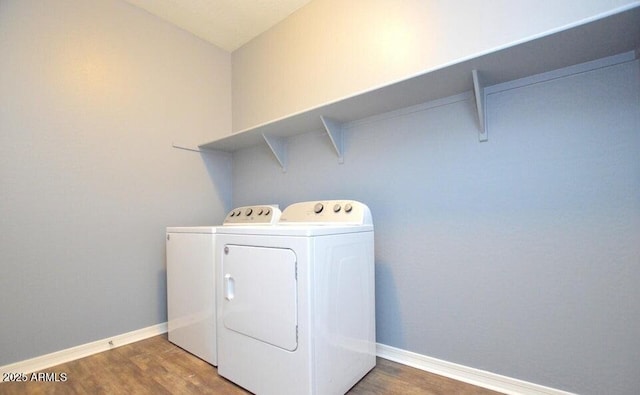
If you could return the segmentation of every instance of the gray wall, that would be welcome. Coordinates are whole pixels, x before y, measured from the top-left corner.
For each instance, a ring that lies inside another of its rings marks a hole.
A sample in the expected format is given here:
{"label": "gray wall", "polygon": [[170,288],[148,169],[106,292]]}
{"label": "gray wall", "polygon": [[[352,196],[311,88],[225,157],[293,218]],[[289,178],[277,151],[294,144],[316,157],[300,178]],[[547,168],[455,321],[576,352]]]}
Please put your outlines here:
{"label": "gray wall", "polygon": [[376,229],[377,342],[449,361],[564,390],[588,394],[635,394],[640,386],[640,236],[640,75],[637,61],[490,95],[487,102],[490,132],[488,143],[478,143],[472,100],[464,100],[404,114],[395,113],[347,125],[345,164],[338,165],[327,136],[317,131],[290,138],[288,171],[283,173],[265,146],[240,150],[233,155],[233,205],[275,201],[284,206],[296,201],[337,198],[359,199],[371,207]]}
{"label": "gray wall", "polygon": [[172,147],[172,142],[209,141],[213,130],[227,131],[230,126],[230,55],[121,1],[49,1],[1,0],[0,5],[0,272],[0,366],[166,321],[164,230],[166,226],[220,223],[231,202],[231,157],[209,156]]}

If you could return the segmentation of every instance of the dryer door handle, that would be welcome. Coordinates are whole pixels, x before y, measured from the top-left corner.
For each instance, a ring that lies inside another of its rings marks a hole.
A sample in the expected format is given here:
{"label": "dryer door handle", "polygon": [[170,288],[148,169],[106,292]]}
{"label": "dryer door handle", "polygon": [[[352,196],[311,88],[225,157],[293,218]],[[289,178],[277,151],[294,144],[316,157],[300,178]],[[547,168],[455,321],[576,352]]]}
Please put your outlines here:
{"label": "dryer door handle", "polygon": [[224,278],[224,289],[225,299],[229,301],[230,301],[234,298],[234,294],[235,282],[233,278],[230,274],[226,274]]}

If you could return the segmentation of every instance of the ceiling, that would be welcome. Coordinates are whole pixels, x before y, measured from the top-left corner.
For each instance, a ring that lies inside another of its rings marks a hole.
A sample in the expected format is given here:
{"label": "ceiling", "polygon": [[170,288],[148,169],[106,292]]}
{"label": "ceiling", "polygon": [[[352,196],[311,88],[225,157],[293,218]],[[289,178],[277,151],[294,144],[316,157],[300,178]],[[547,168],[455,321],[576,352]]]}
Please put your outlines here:
{"label": "ceiling", "polygon": [[311,0],[124,0],[151,13],[229,52],[233,51],[278,23]]}

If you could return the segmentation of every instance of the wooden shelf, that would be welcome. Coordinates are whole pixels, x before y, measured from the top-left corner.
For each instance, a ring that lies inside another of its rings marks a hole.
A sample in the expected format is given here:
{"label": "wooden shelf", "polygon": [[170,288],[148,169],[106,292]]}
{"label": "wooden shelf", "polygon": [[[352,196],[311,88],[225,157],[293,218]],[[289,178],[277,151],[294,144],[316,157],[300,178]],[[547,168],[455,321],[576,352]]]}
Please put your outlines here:
{"label": "wooden shelf", "polygon": [[426,71],[418,75],[340,100],[323,105],[238,132],[217,140],[200,145],[200,148],[231,152],[247,147],[272,142],[276,148],[271,147],[281,166],[286,169],[286,138],[293,135],[325,129],[332,142],[340,162],[344,159],[341,124],[374,115],[474,90],[478,110],[479,130],[479,141],[487,141],[488,131],[485,123],[483,99],[485,87],[625,52],[637,50],[640,46],[640,6],[629,10],[572,28],[483,55]]}

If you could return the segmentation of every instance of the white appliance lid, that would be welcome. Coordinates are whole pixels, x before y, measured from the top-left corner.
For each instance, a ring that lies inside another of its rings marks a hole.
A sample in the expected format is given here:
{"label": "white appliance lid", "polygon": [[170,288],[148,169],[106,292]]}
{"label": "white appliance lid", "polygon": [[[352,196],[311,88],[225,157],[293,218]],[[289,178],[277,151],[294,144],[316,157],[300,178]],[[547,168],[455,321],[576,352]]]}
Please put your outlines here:
{"label": "white appliance lid", "polygon": [[210,234],[214,234],[217,230],[217,226],[188,226],[186,227],[167,227],[166,230],[167,233],[189,233]]}
{"label": "white appliance lid", "polygon": [[282,236],[298,236],[305,237],[364,232],[373,232],[373,225],[350,225],[322,224],[299,224],[281,224],[273,226],[252,226],[222,227],[218,228],[217,234],[257,235]]}

